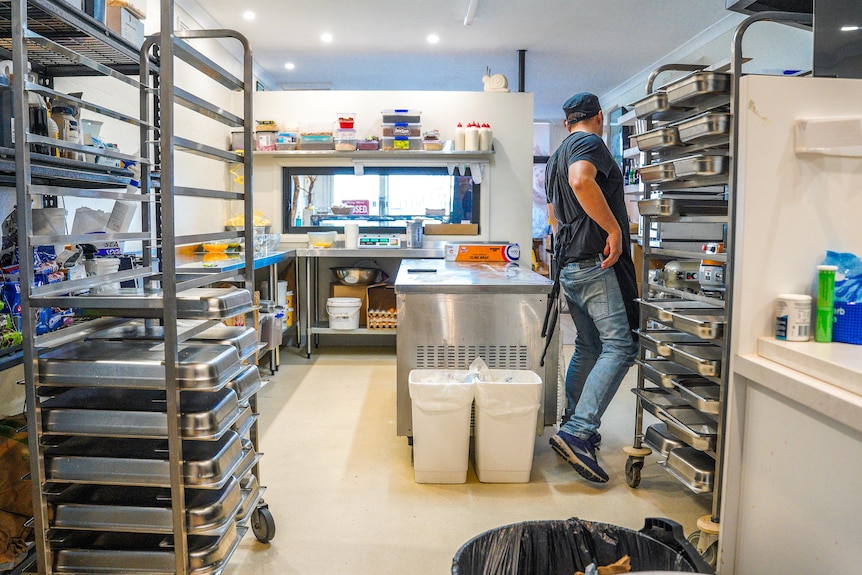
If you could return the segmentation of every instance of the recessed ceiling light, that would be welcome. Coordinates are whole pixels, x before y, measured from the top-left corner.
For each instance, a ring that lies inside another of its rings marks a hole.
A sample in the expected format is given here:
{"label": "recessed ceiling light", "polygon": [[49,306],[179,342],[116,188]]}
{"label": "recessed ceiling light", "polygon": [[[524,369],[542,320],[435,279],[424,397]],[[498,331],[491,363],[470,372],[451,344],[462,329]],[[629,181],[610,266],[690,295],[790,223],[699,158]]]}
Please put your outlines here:
{"label": "recessed ceiling light", "polygon": [[439,36],[435,34],[430,34],[427,38],[427,42],[431,44],[435,44],[439,42],[440,40]]}
{"label": "recessed ceiling light", "polygon": [[291,70],[295,69],[295,64],[291,62],[287,62],[284,66],[286,70]]}
{"label": "recessed ceiling light", "polygon": [[330,33],[323,33],[320,38],[322,39],[320,40],[326,43],[329,43],[333,41],[333,35]]}
{"label": "recessed ceiling light", "polygon": [[254,20],[256,16],[254,12],[252,11],[245,11],[243,14],[243,18],[246,20]]}
{"label": "recessed ceiling light", "polygon": [[860,26],[855,26],[849,25],[847,26],[843,26],[841,29],[842,32],[847,32],[856,31],[860,30]]}

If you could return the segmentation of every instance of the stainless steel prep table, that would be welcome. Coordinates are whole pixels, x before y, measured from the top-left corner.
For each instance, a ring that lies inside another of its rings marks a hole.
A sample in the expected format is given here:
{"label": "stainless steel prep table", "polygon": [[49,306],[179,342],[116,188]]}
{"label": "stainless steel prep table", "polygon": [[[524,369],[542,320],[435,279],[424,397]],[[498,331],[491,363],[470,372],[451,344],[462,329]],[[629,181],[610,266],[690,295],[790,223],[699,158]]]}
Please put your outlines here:
{"label": "stainless steel prep table", "polygon": [[296,248],[296,256],[305,260],[306,287],[304,295],[305,312],[301,319],[306,335],[306,344],[307,358],[311,355],[312,340],[319,334],[360,335],[396,334],[396,329],[372,329],[360,328],[352,330],[337,330],[330,328],[327,321],[322,321],[320,311],[320,298],[318,282],[319,260],[325,258],[383,259],[388,258],[444,258],[445,242],[426,240],[421,248],[344,248],[342,242],[337,242],[333,248]]}
{"label": "stainless steel prep table", "polygon": [[410,259],[402,261],[395,283],[398,322],[397,337],[397,435],[412,437],[412,416],[408,385],[409,372],[413,369],[466,369],[475,357],[482,357],[490,368],[529,370],[536,372],[544,381],[544,392],[537,425],[537,433],[541,434],[545,426],[557,424],[558,386],[559,331],[552,334],[544,366],[540,365],[545,342],[541,332],[547,301],[553,285],[551,280],[516,264],[451,262],[443,260]]}

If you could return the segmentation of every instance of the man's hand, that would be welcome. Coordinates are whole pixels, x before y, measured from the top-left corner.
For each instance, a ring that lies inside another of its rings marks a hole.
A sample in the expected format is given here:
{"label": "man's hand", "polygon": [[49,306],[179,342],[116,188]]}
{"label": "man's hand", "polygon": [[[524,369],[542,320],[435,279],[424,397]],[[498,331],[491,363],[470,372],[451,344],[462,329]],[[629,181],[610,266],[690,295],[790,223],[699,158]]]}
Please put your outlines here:
{"label": "man's hand", "polygon": [[601,268],[606,269],[614,265],[622,254],[622,235],[618,232],[613,232],[608,235],[603,253],[606,256],[602,263]]}

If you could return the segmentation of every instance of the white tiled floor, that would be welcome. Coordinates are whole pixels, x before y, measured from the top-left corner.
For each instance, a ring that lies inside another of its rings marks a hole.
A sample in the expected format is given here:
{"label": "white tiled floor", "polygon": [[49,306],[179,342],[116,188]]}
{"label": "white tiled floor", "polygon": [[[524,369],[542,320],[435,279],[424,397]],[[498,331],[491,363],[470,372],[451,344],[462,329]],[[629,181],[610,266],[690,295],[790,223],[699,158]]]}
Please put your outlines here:
{"label": "white tiled floor", "polygon": [[657,465],[655,455],[647,458],[640,489],[632,489],[625,483],[623,446],[631,444],[634,425],[634,369],[630,372],[603,421],[600,460],[611,475],[610,483],[600,487],[583,480],[549,448],[548,438],[554,430],[549,427],[536,443],[531,482],[520,484],[479,484],[471,466],[466,484],[448,485],[415,484],[409,444],[395,435],[396,361],[394,348],[320,348],[308,359],[294,348],[282,348],[281,368],[259,395],[262,461],[261,482],[268,487],[265,496],[278,528],[271,544],[260,544],[249,532],[226,570],[226,575],[317,575],[331,573],[358,575],[450,573],[452,558],[462,543],[485,530],[525,520],[576,517],[639,529],[645,517],[667,517],[682,523],[687,533],[695,529],[696,518],[710,512],[711,497],[692,494]]}

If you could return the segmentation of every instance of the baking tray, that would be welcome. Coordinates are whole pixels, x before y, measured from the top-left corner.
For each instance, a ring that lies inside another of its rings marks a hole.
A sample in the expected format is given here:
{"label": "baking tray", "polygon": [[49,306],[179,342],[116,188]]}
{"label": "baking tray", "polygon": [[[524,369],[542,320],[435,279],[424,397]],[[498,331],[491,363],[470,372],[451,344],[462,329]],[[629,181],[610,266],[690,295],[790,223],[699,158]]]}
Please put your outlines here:
{"label": "baking tray", "polygon": [[698,154],[673,160],[674,170],[675,176],[677,180],[683,180],[721,176],[727,174],[729,169],[729,157],[722,154]]}
{"label": "baking tray", "polygon": [[[46,476],[49,481],[115,485],[170,486],[170,470],[167,441],[162,440],[140,439],[115,439],[111,441],[88,437],[73,437],[55,446],[45,446]],[[192,487],[218,489],[228,481],[244,457],[240,437],[234,432],[228,431],[217,441],[182,441],[183,455],[182,473],[187,486]]]}
{"label": "baking tray", "polygon": [[674,388],[673,379],[681,377],[697,377],[696,373],[676,363],[666,359],[649,359],[647,360],[637,360],[637,364],[641,365],[644,377],[650,381],[665,388]]}
{"label": "baking tray", "polygon": [[730,97],[731,75],[727,73],[707,71],[697,71],[668,84],[664,88],[667,94],[667,101],[669,106],[686,106],[693,107],[702,105],[706,102],[711,102]]}
{"label": "baking tray", "polygon": [[233,476],[236,478],[241,478],[248,474],[251,470],[255,463],[259,462],[262,456],[254,451],[253,447],[249,441],[249,445],[245,445],[242,451],[242,458],[233,472]]}
{"label": "baking tray", "polygon": [[639,341],[643,347],[662,357],[670,357],[672,352],[668,346],[671,343],[697,343],[702,340],[693,335],[681,332],[670,330],[641,330],[639,329],[635,331],[639,337]]}
{"label": "baking tray", "polygon": [[[660,410],[687,405],[687,403],[680,398],[674,393],[666,389],[658,388],[648,388],[644,389],[634,388],[631,391],[640,398],[641,405],[651,413],[655,413],[657,408]],[[647,407],[646,403],[650,403],[650,408]]]}
{"label": "baking tray", "polygon": [[184,319],[223,319],[251,311],[253,304],[251,292],[245,289],[233,288],[196,288],[177,293],[177,316]]}
{"label": "baking tray", "polygon": [[723,308],[719,308],[706,302],[692,300],[676,299],[650,300],[638,299],[640,307],[646,318],[653,319],[662,323],[672,322],[674,316],[673,313],[678,311],[703,310],[710,312],[723,312]]}
{"label": "baking tray", "polygon": [[712,310],[704,308],[705,309],[687,309],[669,312],[671,319],[671,327],[697,336],[703,339],[710,340],[720,339],[724,333],[726,322],[726,316],[724,310],[716,307]]}
{"label": "baking tray", "polygon": [[[248,327],[216,325],[187,340],[189,342],[194,342],[212,344],[229,345],[236,348],[241,361],[245,360],[256,352],[258,347],[258,337],[254,328]],[[88,336],[88,340],[117,340],[121,341],[132,340],[155,341],[164,341],[164,328],[160,326],[148,326],[140,322],[135,321],[125,325],[97,332]]]}
{"label": "baking tray", "polygon": [[700,411],[707,414],[716,415],[720,414],[720,385],[700,378],[687,378],[684,377],[672,379],[672,383],[682,399]]}
{"label": "baking tray", "polygon": [[[162,534],[133,534],[123,533],[69,532],[67,536],[61,533],[52,538],[56,549],[54,571],[58,573],[74,573],[80,575],[97,575],[130,573],[130,566],[134,566],[134,573],[176,573],[176,565],[173,544]],[[245,530],[233,522],[222,536],[216,537],[193,535],[188,536],[188,565],[190,575],[207,575],[221,573],[238,545]]]}
{"label": "baking tray", "polygon": [[630,106],[634,107],[636,115],[640,120],[651,119],[659,121],[674,117],[678,117],[685,112],[687,108],[683,107],[672,106],[669,102],[667,91],[663,90],[658,90],[635,102]]}
{"label": "baking tray", "polygon": [[257,419],[257,414],[253,413],[250,406],[246,406],[241,412],[239,416],[233,424],[232,429],[243,438]]}
{"label": "baking tray", "polygon": [[664,466],[667,471],[683,484],[696,493],[707,493],[713,490],[715,470],[715,460],[707,454],[691,447],[682,447],[670,451]]}
{"label": "baking tray", "polygon": [[721,373],[721,367],[723,352],[720,346],[712,345],[669,344],[671,351],[671,359],[677,363],[695,371],[700,375],[707,377],[719,377]]}
{"label": "baking tray", "polygon": [[690,199],[661,197],[663,198],[641,200],[637,201],[640,215],[665,217],[678,216],[726,216],[728,212],[728,200],[706,199]]}
{"label": "baking tray", "polygon": [[683,145],[678,131],[676,126],[664,126],[636,135],[638,149],[643,152],[679,147]]}
{"label": "baking tray", "polygon": [[260,486],[257,478],[253,473],[249,473],[244,477],[240,483],[242,496],[242,502],[235,516],[238,523],[242,523],[246,522],[265,491],[265,487]]}
{"label": "baking tray", "polygon": [[[75,388],[42,402],[43,432],[51,434],[152,438],[167,437],[168,433],[165,393],[157,390],[128,390],[93,388]],[[184,438],[207,440],[217,439],[236,422],[242,412],[238,404],[236,393],[230,389],[225,388],[214,393],[182,392],[180,403],[180,432]]]}
{"label": "baking tray", "polygon": [[680,122],[675,125],[678,131],[680,141],[684,143],[695,143],[704,140],[710,140],[719,138],[723,136],[729,138],[731,122],[731,115],[727,112],[707,112]]}
{"label": "baking tray", "polygon": [[663,409],[657,409],[654,415],[667,424],[669,431],[675,436],[681,439],[691,446],[701,450],[710,451],[715,449],[717,434],[717,423],[713,418],[688,405],[670,407]]}
{"label": "baking tray", "polygon": [[663,457],[667,457],[668,453],[673,449],[686,447],[686,444],[674,436],[669,432],[665,423],[656,423],[648,427],[643,439],[643,443],[649,447],[660,453]]}
{"label": "baking tray", "polygon": [[[46,385],[116,387],[146,389],[165,388],[164,350],[153,349],[153,342],[141,341],[104,341],[96,343],[89,341],[76,341],[46,352],[39,359],[39,382]],[[241,365],[235,348],[231,346],[200,344],[182,344],[178,347],[177,384],[180,389],[202,389],[215,390],[221,388],[240,371]]]}
{"label": "baking tray", "polygon": [[[115,531],[135,533],[173,533],[170,489],[141,487],[135,489],[113,486],[71,485],[60,496],[50,499],[54,518],[52,524],[54,528],[99,531]],[[240,482],[232,476],[221,489],[185,489],[186,525],[189,534],[219,535],[228,529],[230,523],[234,520],[243,500]]]}
{"label": "baking tray", "polygon": [[261,389],[263,384],[257,366],[251,365],[245,368],[233,379],[226,384],[226,387],[232,389],[236,392],[240,406],[247,406],[250,398]]}
{"label": "baking tray", "polygon": [[642,182],[651,184],[671,182],[676,180],[673,161],[665,161],[656,163],[638,168],[639,175]]}

